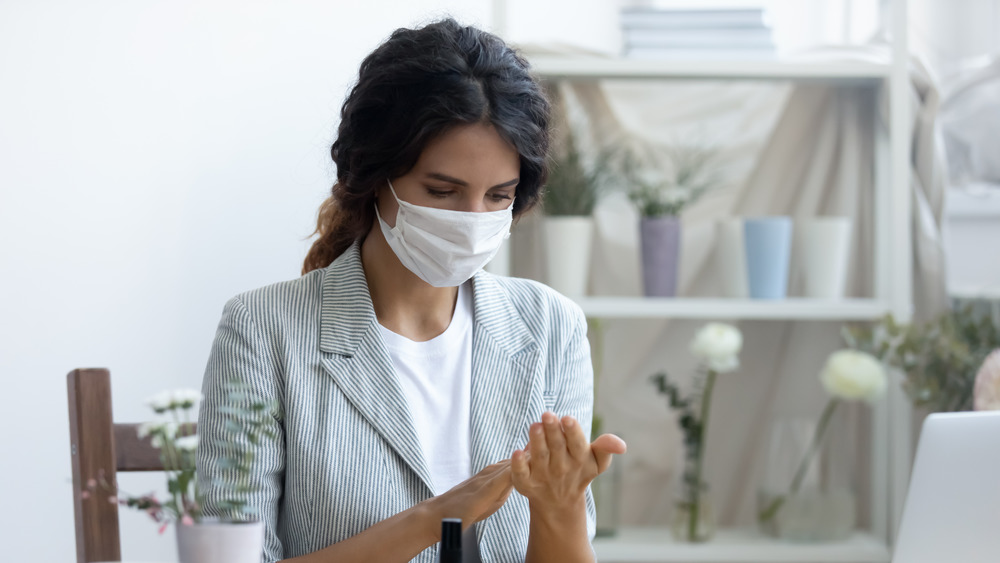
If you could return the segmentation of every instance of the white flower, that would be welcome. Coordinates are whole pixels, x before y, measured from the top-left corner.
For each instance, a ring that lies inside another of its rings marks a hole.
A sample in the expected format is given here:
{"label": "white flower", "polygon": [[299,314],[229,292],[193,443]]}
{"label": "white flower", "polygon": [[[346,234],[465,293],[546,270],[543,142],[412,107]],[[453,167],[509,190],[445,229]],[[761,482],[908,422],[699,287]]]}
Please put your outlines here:
{"label": "white flower", "polygon": [[196,403],[202,399],[202,395],[199,391],[192,389],[177,389],[172,392],[172,406],[186,409],[191,407]]}
{"label": "white flower", "polygon": [[146,400],[146,404],[157,413],[162,413],[172,408],[173,399],[171,391],[162,391]]}
{"label": "white flower", "polygon": [[658,200],[662,203],[668,205],[674,205],[684,203],[689,197],[687,190],[677,187],[667,187],[660,190]]}
{"label": "white flower", "polygon": [[868,353],[847,349],[835,352],[831,354],[820,374],[820,379],[827,392],[834,397],[850,400],[861,399],[871,401],[878,399],[885,391],[887,386],[887,377],[884,365]]}
{"label": "white flower", "polygon": [[192,389],[177,389],[170,391],[162,391],[147,400],[146,404],[158,414],[179,408],[186,409],[193,407],[196,403],[202,399],[202,395],[199,391]]}
{"label": "white flower", "polygon": [[195,435],[187,436],[176,439],[175,445],[178,450],[185,451],[194,451],[197,449],[198,441],[198,436],[196,433]]}
{"label": "white flower", "polygon": [[[178,424],[171,421],[166,422],[152,423],[146,423],[140,426],[140,432],[146,430],[147,434],[152,436],[151,443],[152,447],[160,448],[164,447],[165,439],[172,440],[176,437],[178,429]],[[146,426],[145,430],[141,426]]]}
{"label": "white flower", "polygon": [[140,439],[144,439],[158,429],[163,423],[151,422],[144,422],[139,425],[137,429],[137,434]]}
{"label": "white flower", "polygon": [[739,367],[739,353],[742,347],[743,340],[741,332],[734,326],[721,323],[709,323],[698,332],[691,344],[690,349],[691,353],[709,369],[718,373],[723,373],[735,370]]}
{"label": "white flower", "polygon": [[988,355],[976,376],[974,390],[974,410],[980,411],[993,410],[1000,410],[1000,348]]}

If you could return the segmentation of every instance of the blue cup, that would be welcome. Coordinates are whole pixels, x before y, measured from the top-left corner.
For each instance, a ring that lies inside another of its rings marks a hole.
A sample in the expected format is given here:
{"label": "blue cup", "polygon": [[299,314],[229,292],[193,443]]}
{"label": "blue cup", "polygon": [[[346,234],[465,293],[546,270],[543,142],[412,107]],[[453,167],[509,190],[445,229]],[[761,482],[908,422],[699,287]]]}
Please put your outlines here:
{"label": "blue cup", "polygon": [[744,219],[744,234],[749,294],[752,299],[784,299],[787,294],[792,235],[792,218],[784,216],[748,218]]}

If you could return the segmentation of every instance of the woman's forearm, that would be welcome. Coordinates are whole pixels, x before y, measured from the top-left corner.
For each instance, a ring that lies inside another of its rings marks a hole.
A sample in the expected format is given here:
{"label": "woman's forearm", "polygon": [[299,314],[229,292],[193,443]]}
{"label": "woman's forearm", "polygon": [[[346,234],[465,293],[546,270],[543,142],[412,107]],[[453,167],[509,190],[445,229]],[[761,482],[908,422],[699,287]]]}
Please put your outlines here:
{"label": "woman's forearm", "polygon": [[436,515],[432,502],[424,502],[382,521],[354,536],[315,552],[286,560],[282,563],[347,563],[376,561],[388,563],[407,563],[428,547],[440,541],[440,519]]}
{"label": "woman's forearm", "polygon": [[591,563],[595,561],[587,529],[587,522],[585,497],[581,496],[578,502],[571,506],[557,509],[532,505],[530,511],[529,539],[525,563],[549,563],[555,561],[570,563]]}

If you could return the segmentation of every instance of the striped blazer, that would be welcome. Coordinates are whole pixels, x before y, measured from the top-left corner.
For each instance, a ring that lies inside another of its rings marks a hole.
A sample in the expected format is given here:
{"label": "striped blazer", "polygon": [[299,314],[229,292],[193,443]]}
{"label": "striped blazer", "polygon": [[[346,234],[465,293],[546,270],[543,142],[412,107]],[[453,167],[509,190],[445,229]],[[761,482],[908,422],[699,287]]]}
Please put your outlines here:
{"label": "striped blazer", "polygon": [[[349,537],[432,496],[431,479],[405,398],[380,334],[361,262],[357,243],[326,268],[310,272],[300,278],[244,293],[226,303],[207,364],[199,421],[198,478],[206,515],[220,515],[221,443],[240,441],[225,425],[226,382],[243,382],[258,394],[276,400],[268,422],[278,437],[254,447],[251,504],[265,524],[264,563],[316,551]],[[471,388],[471,452],[473,473],[504,458],[527,443],[529,425],[546,410],[577,418],[589,436],[593,399],[592,368],[584,315],[577,305],[540,283],[479,272],[473,279],[474,309]],[[476,527],[483,563],[524,561],[528,538],[529,512],[527,500],[514,491],[504,506]],[[437,546],[432,546],[412,560],[421,563],[437,562]],[[594,533],[594,503],[587,491],[588,531]]]}

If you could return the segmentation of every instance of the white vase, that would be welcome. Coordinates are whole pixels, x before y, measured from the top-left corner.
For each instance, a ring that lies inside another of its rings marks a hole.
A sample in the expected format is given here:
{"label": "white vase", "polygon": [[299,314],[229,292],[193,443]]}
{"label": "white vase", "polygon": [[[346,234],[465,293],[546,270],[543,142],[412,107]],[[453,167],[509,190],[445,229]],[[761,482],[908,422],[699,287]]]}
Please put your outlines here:
{"label": "white vase", "polygon": [[546,255],[546,265],[547,281],[550,287],[571,298],[583,297],[586,293],[590,270],[591,244],[593,236],[593,219],[589,216],[549,216],[544,219],[543,227]]}
{"label": "white vase", "polygon": [[744,227],[742,218],[732,218],[718,221],[716,225],[716,242],[715,259],[718,276],[722,283],[722,296],[729,298],[740,299],[748,298],[746,255],[744,243]]}
{"label": "white vase", "polygon": [[193,525],[177,524],[177,540],[179,563],[259,563],[263,550],[263,522],[248,522],[246,523],[201,523]]}
{"label": "white vase", "polygon": [[799,220],[796,226],[797,244],[797,260],[803,284],[803,297],[819,299],[841,299],[845,297],[850,254],[852,222],[849,217],[818,217]]}

